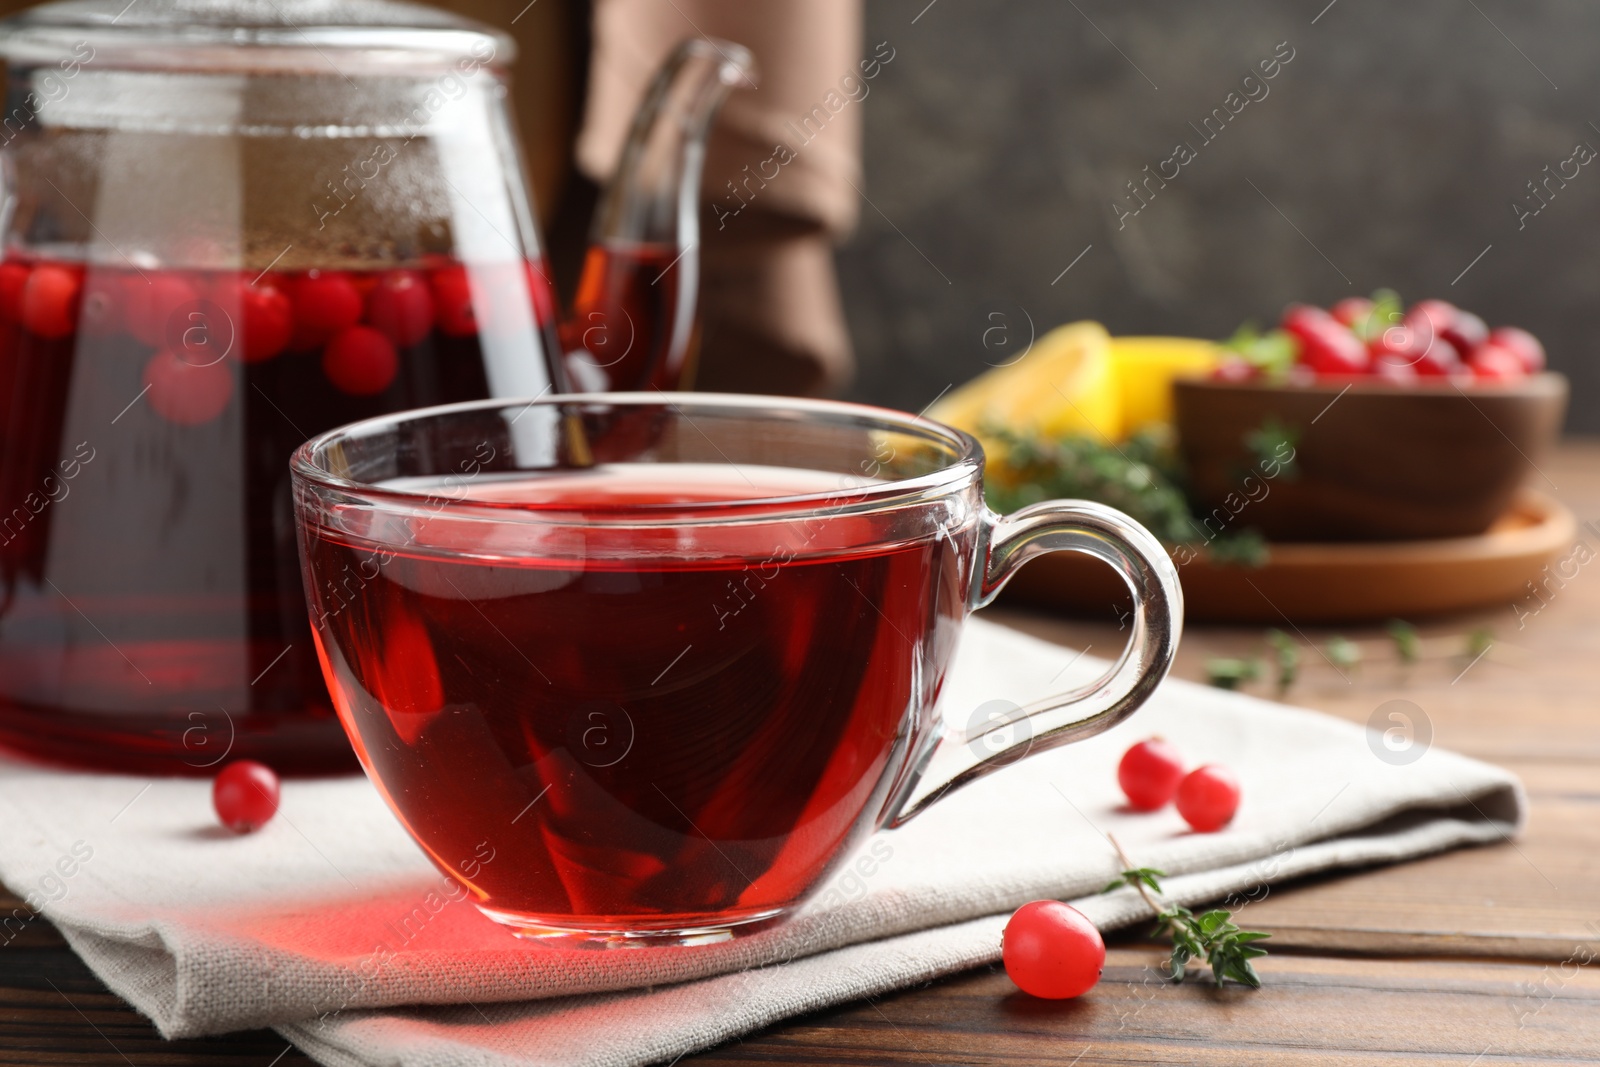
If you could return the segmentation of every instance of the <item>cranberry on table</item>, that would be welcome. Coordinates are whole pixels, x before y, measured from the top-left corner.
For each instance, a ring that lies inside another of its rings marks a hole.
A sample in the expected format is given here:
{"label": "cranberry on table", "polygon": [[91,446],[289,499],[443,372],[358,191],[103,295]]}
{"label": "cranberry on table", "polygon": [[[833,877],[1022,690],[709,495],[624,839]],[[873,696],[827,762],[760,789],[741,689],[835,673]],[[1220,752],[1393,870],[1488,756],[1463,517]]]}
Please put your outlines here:
{"label": "cranberry on table", "polygon": [[1540,341],[1528,331],[1515,327],[1498,327],[1488,334],[1488,343],[1497,345],[1510,349],[1518,355],[1522,362],[1524,371],[1529,374],[1535,374],[1543,370],[1546,364],[1546,356],[1544,348]]}
{"label": "cranberry on table", "polygon": [[1233,819],[1239,804],[1241,791],[1238,781],[1230,771],[1218,765],[1212,764],[1200,767],[1183,778],[1179,785],[1176,796],[1176,808],[1194,830],[1201,832],[1212,832],[1225,826]]}
{"label": "cranberry on table", "polygon": [[20,319],[25,329],[37,336],[50,340],[59,340],[70,336],[75,330],[82,285],[82,271],[73,268],[51,264],[36,267],[26,280],[19,297]]}
{"label": "cranberry on table", "polygon": [[253,760],[239,760],[225,766],[213,782],[213,804],[219,819],[225,827],[237,834],[253,832],[265,825],[277,812],[280,799],[279,779],[271,768]]}
{"label": "cranberry on table", "polygon": [[241,358],[246,362],[261,362],[277,356],[289,345],[294,329],[293,310],[289,299],[282,290],[269,283],[260,282],[256,284],[240,286],[238,303],[242,321],[238,343]]}
{"label": "cranberry on table", "polygon": [[1076,998],[1094,987],[1102,973],[1106,951],[1100,932],[1081,912],[1067,904],[1050,899],[1025,904],[1013,914],[1002,934],[1002,957],[1007,974],[1020,989],[1033,996],[1046,999]]}
{"label": "cranberry on table", "polygon": [[395,378],[398,368],[398,357],[394,344],[382,333],[372,327],[353,326],[336,334],[328,343],[323,353],[322,364],[325,375],[340,390],[350,395],[369,396],[383,392]]}
{"label": "cranberry on table", "polygon": [[1118,766],[1118,781],[1131,806],[1139,811],[1154,811],[1164,806],[1172,800],[1184,775],[1184,764],[1181,755],[1175,746],[1161,738],[1153,737],[1132,746],[1126,751]]}
{"label": "cranberry on table", "polygon": [[406,347],[415,345],[427,338],[433,328],[434,302],[429,286],[423,277],[414,271],[397,270],[385,273],[377,282],[367,299],[367,321],[397,346]]}
{"label": "cranberry on table", "polygon": [[1366,346],[1344,325],[1324,310],[1307,305],[1293,305],[1285,312],[1280,327],[1296,338],[1300,346],[1299,361],[1320,375],[1357,375],[1368,371],[1370,360]]}
{"label": "cranberry on table", "polygon": [[191,363],[170,350],[163,349],[153,354],[145,364],[142,377],[150,407],[168,422],[183,426],[197,426],[211,421],[221,415],[231,400],[234,388],[233,372],[225,360],[204,364]]}

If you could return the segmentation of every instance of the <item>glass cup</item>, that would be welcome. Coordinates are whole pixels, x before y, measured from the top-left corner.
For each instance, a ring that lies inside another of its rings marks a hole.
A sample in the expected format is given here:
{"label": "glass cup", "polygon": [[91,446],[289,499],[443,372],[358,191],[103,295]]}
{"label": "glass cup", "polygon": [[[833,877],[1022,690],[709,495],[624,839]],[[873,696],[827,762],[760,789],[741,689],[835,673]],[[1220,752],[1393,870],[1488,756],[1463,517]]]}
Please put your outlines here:
{"label": "glass cup", "polygon": [[[984,507],[981,446],[967,434],[906,414],[842,403],[725,395],[599,394],[469,403],[378,417],[320,435],[302,446],[291,461],[300,550],[317,651],[340,719],[363,766],[395,813],[441,871],[463,885],[482,912],[526,936],[577,946],[701,944],[755,931],[792,912],[869,833],[902,824],[953,789],[1024,756],[1105,731],[1139,708],[1171,666],[1183,605],[1175,569],[1156,539],[1125,515],[1093,502],[1047,501],[1002,518]],[[943,723],[935,705],[965,615],[990,601],[1023,562],[1054,549],[1084,552],[1113,565],[1135,594],[1130,644],[1096,683],[1024,709],[1026,720]]]}

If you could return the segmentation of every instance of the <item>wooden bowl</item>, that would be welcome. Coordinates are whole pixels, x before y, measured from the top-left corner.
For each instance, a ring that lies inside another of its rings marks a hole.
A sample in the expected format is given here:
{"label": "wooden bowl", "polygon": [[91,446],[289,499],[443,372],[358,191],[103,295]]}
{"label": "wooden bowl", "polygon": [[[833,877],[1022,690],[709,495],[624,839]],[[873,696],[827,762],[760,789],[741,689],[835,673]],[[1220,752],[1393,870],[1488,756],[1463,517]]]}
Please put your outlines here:
{"label": "wooden bowl", "polygon": [[[1568,383],[1560,374],[1544,373],[1512,383],[1464,385],[1434,380],[1403,386],[1366,379],[1343,384],[1279,385],[1183,379],[1174,383],[1175,423],[1196,509],[1207,515],[1205,536],[1254,527],[1273,542],[1430,539],[1483,534],[1506,510],[1558,433],[1567,403]],[[1292,464],[1273,463],[1274,449],[1248,441],[1258,430],[1276,425],[1292,443]]]}

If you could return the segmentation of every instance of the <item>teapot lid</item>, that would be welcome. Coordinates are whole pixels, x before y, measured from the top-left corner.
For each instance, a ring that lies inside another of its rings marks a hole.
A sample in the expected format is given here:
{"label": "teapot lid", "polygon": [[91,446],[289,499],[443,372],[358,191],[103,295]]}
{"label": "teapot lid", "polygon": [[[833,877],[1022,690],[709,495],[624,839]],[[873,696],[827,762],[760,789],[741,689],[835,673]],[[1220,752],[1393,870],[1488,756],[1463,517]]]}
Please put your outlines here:
{"label": "teapot lid", "polygon": [[35,6],[0,21],[0,57],[19,64],[77,63],[121,69],[367,73],[450,66],[463,59],[482,65],[505,66],[515,58],[515,46],[509,36],[484,24],[433,7],[399,0],[62,0]]}

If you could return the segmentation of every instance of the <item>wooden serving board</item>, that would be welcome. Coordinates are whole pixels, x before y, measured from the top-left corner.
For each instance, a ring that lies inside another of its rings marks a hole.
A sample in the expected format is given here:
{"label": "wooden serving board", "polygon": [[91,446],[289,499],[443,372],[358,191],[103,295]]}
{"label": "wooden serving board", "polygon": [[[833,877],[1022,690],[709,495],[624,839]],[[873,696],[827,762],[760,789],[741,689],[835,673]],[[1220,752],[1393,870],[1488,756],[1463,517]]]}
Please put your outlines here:
{"label": "wooden serving board", "polygon": [[[1508,510],[1486,533],[1473,537],[1401,542],[1273,543],[1263,567],[1215,563],[1203,554],[1180,566],[1188,620],[1238,623],[1305,624],[1410,619],[1502,604],[1508,608],[1531,597],[1527,582],[1540,583],[1546,566],[1572,552],[1580,533],[1571,510],[1542,493],[1524,488]],[[1011,602],[1102,614],[1107,607],[1127,603],[1127,591],[1109,568],[1079,553],[1056,553],[1030,562],[1009,584],[1004,595]],[[1528,599],[1529,609],[1537,609],[1540,601]]]}

